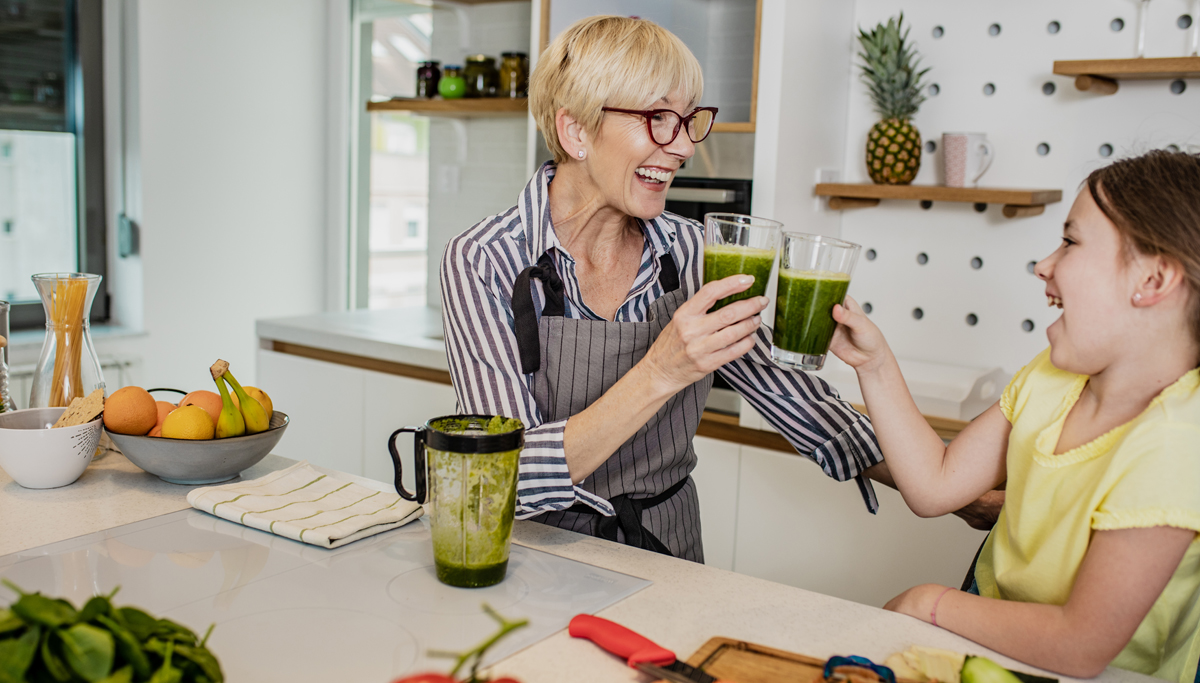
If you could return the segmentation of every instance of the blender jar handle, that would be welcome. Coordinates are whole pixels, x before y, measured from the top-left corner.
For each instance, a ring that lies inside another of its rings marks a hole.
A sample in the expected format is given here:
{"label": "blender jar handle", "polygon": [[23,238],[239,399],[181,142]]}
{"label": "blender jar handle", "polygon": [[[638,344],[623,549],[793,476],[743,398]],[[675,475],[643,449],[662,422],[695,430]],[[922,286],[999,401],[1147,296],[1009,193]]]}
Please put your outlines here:
{"label": "blender jar handle", "polygon": [[[403,499],[424,504],[427,497],[427,486],[425,448],[425,427],[403,427],[393,432],[388,441],[388,447],[393,462],[394,472],[394,485],[397,492]],[[414,441],[415,495],[405,489],[402,482],[402,463],[396,447],[396,438],[404,432],[412,432]]]}

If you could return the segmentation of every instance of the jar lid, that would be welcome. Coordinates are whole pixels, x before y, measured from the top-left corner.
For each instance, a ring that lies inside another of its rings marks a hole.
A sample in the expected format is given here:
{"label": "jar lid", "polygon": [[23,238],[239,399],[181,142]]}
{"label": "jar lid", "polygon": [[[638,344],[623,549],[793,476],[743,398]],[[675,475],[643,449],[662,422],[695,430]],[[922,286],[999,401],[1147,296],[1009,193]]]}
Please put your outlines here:
{"label": "jar lid", "polygon": [[464,59],[467,63],[486,62],[490,63],[494,62],[494,58],[481,54],[468,56]]}
{"label": "jar lid", "polygon": [[443,67],[448,70],[453,69],[457,70],[462,68],[462,65],[448,64]]}
{"label": "jar lid", "polygon": [[527,57],[527,54],[523,52],[503,52],[500,56],[507,58],[512,57],[516,57],[523,58]]}
{"label": "jar lid", "polygon": [[420,65],[425,66],[436,66],[440,65],[440,61],[436,60],[428,60],[419,62]]}

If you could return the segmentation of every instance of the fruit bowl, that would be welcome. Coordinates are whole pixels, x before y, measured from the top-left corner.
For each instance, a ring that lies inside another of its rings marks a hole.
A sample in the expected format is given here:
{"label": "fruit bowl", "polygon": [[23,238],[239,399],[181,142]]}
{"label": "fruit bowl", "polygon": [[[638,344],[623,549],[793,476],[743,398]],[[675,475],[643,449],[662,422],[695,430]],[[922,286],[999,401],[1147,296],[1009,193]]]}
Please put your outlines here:
{"label": "fruit bowl", "polygon": [[108,435],[129,460],[142,469],[170,483],[185,485],[211,484],[228,480],[262,460],[277,444],[289,423],[289,416],[274,410],[268,430],[256,434],[212,440],[190,440],[120,434],[109,431]]}

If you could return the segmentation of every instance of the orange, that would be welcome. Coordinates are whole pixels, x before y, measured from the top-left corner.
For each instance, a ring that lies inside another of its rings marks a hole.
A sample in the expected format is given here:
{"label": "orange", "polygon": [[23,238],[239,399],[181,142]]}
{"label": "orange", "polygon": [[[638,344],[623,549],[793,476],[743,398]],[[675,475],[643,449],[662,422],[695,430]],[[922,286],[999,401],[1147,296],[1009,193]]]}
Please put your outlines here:
{"label": "orange", "polygon": [[179,407],[191,405],[196,405],[202,408],[210,415],[213,425],[215,426],[223,405],[220,395],[214,392],[205,390],[197,390],[186,395],[179,403]]}
{"label": "orange", "polygon": [[133,435],[145,435],[156,426],[158,419],[158,409],[152,396],[143,387],[129,386],[117,390],[105,400],[103,421],[106,429],[115,433]]}
{"label": "orange", "polygon": [[179,408],[171,412],[167,417],[162,427],[161,433],[164,438],[199,440],[213,439],[215,432],[215,428],[206,410],[197,405],[187,405]]}
{"label": "orange", "polygon": [[157,413],[157,418],[156,427],[161,427],[167,415],[177,407],[176,404],[164,401],[156,401]]}

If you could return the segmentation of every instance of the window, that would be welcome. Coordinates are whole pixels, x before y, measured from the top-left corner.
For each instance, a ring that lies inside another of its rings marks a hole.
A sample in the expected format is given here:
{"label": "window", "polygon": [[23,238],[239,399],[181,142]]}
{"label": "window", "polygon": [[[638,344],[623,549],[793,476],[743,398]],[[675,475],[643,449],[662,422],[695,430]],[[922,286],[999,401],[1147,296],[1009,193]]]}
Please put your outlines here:
{"label": "window", "polygon": [[[367,236],[366,250],[359,246],[358,281],[353,307],[378,309],[425,305],[426,299],[427,257],[429,120],[402,112],[380,112],[368,114],[356,110],[353,115],[360,121],[357,149],[369,178],[361,178],[353,192],[370,194],[357,202],[369,208],[359,219],[359,234]],[[355,24],[360,43],[357,80],[363,92],[356,100],[359,108],[366,99],[386,100],[394,96],[412,97],[416,90],[416,71],[420,62],[430,59],[433,23],[430,7],[391,1],[359,0],[355,6]]]}
{"label": "window", "polygon": [[[16,328],[44,325],[43,307],[29,277],[35,273],[77,271],[106,274],[101,23],[101,3],[75,0],[7,0],[0,15],[0,298],[12,302],[11,325]],[[109,300],[102,287],[90,313],[92,322],[108,319]]]}

